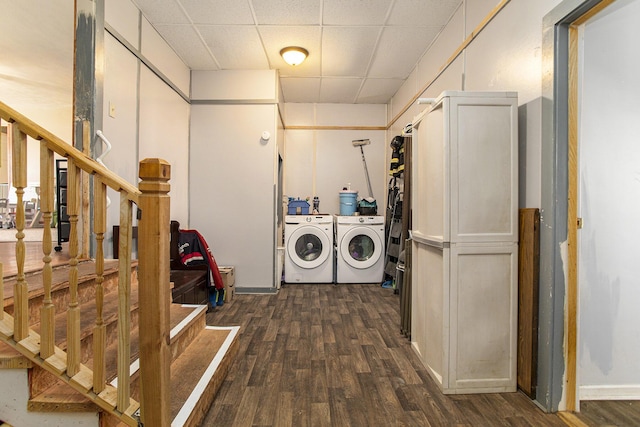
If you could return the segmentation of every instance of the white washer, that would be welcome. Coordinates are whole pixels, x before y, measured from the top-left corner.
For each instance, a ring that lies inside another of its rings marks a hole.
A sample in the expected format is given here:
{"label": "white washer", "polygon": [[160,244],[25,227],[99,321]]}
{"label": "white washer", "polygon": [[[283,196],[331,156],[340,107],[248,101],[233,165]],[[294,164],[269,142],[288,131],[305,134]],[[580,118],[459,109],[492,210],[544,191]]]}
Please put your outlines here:
{"label": "white washer", "polygon": [[383,216],[336,216],[336,242],[337,248],[336,283],[380,283],[383,277],[384,265],[385,233]]}
{"label": "white washer", "polygon": [[334,221],[332,215],[286,215],[285,220],[285,267],[284,274],[286,283],[333,283],[334,277]]}

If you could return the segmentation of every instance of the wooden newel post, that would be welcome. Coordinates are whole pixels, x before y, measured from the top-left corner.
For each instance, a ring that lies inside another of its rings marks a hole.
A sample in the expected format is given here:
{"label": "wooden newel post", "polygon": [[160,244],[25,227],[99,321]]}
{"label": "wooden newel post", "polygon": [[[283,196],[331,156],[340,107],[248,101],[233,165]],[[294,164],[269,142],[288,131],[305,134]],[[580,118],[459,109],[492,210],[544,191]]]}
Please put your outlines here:
{"label": "wooden newel post", "polygon": [[139,231],[139,307],[141,399],[141,421],[146,426],[168,427],[171,423],[170,416],[170,333],[169,312],[170,306],[169,269],[170,251],[169,247],[170,229],[170,199],[169,194],[170,164],[161,159],[145,159],[140,162],[139,174],[141,194],[139,198],[139,207],[142,213],[138,223]]}

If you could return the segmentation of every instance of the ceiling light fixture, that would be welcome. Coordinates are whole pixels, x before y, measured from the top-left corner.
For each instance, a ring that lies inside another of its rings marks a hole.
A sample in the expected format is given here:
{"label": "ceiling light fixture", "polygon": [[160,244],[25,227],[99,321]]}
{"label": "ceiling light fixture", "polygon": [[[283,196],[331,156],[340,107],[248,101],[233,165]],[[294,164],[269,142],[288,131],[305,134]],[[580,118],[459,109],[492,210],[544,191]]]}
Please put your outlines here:
{"label": "ceiling light fixture", "polygon": [[301,47],[292,46],[290,47],[285,47],[280,51],[280,55],[283,57],[284,61],[290,65],[295,66],[299,65],[305,60],[309,53],[307,50]]}

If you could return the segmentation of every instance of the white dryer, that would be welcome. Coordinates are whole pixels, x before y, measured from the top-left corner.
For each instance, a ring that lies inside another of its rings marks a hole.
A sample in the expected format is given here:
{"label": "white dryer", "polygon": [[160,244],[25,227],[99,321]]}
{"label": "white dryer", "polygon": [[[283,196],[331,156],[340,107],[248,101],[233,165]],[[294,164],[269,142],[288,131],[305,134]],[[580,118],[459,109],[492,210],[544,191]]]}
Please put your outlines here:
{"label": "white dryer", "polygon": [[334,223],[332,215],[286,215],[285,220],[285,259],[284,282],[289,283],[333,283],[334,277]]}
{"label": "white dryer", "polygon": [[336,216],[336,244],[337,248],[336,277],[336,283],[381,283],[383,276],[385,243],[384,216]]}

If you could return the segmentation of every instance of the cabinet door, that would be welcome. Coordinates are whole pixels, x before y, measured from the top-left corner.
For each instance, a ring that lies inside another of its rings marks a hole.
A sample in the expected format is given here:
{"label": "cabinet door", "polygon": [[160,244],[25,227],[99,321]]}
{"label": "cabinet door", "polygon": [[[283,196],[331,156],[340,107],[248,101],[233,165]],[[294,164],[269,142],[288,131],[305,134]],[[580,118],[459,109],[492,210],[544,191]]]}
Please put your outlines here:
{"label": "cabinet door", "polygon": [[412,346],[431,376],[442,390],[448,387],[449,347],[449,249],[436,247],[414,240],[412,248],[412,305],[411,334]]}
{"label": "cabinet door", "polygon": [[516,98],[453,97],[450,103],[451,185],[451,243],[459,243],[517,241],[518,224],[517,219],[518,206],[517,193],[518,182],[517,157],[517,107]]}
{"label": "cabinet door", "polygon": [[448,101],[445,97],[444,101],[428,109],[414,122],[412,146],[413,154],[413,179],[412,183],[413,217],[413,231],[425,239],[436,242],[449,241],[448,192],[448,163],[448,151],[446,142],[448,130],[445,124],[447,120],[446,111]]}
{"label": "cabinet door", "polygon": [[451,305],[450,320],[451,330],[450,349],[449,384],[452,393],[507,392],[516,390],[517,341],[517,244],[504,244],[502,245],[469,246],[451,245]]}

